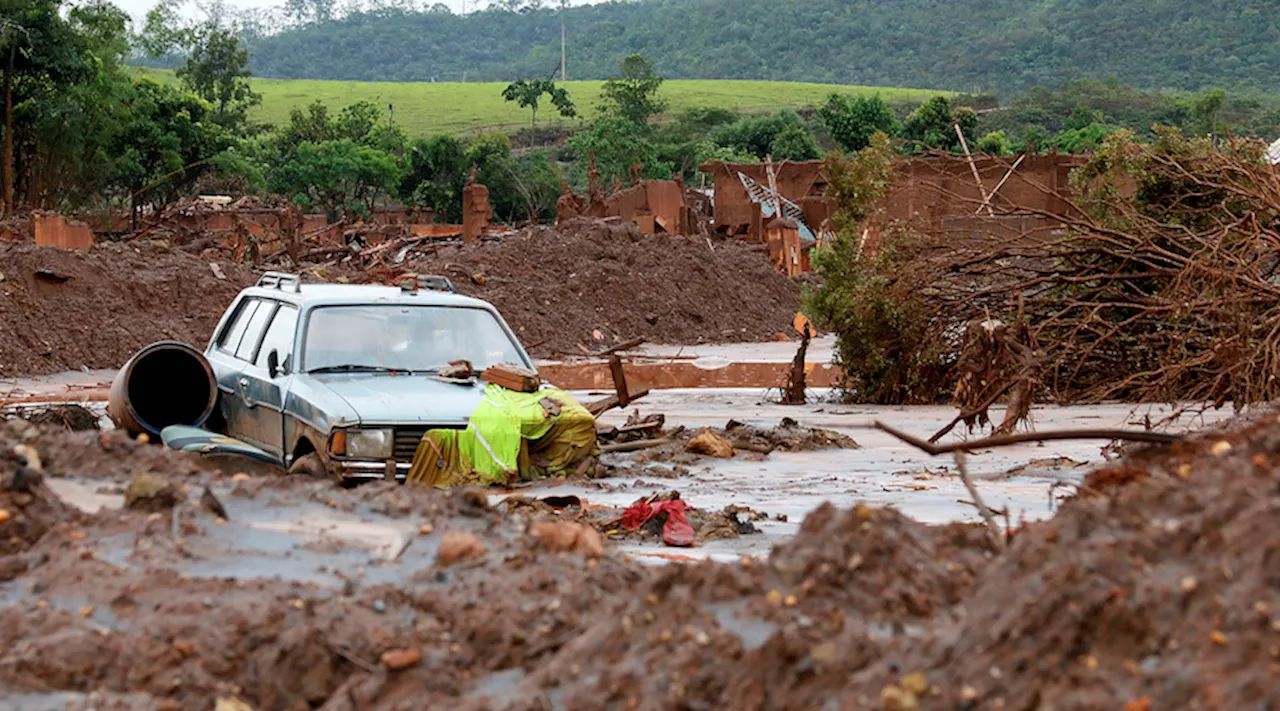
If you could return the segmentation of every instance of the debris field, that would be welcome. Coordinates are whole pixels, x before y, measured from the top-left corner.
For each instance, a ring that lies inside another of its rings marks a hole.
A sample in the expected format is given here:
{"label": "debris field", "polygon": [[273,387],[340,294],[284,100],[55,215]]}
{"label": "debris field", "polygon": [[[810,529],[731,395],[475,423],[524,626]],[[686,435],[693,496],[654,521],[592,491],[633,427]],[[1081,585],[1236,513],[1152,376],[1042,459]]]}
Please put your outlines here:
{"label": "debris field", "polygon": [[[765,341],[793,332],[791,324],[800,305],[800,283],[776,271],[751,245],[731,240],[641,234],[634,226],[581,218],[555,228],[537,227],[463,245],[435,244],[424,238],[392,270],[356,259],[336,259],[291,266],[310,280],[393,283],[398,274],[416,272],[447,275],[461,292],[493,302],[534,355],[585,354],[640,336],[651,342],[698,343]],[[226,249],[203,241],[177,247],[159,239],[137,239],[126,242],[102,242],[81,251],[38,247],[30,242],[0,240],[0,327],[8,336],[0,342],[0,378],[44,375],[68,370],[116,368],[146,344],[175,339],[203,349],[228,303],[240,289],[254,284],[261,269],[281,267],[266,264],[255,267],[236,261]]]}
{"label": "debris field", "polygon": [[[538,505],[535,490],[523,492],[526,504],[494,506],[477,490],[442,492],[378,482],[351,489],[145,446],[116,431],[72,432],[11,419],[0,432],[0,686],[15,699],[56,700],[56,708],[237,708],[268,709],[827,708],[1257,708],[1280,703],[1280,584],[1274,579],[1280,543],[1271,526],[1279,506],[1280,418],[1269,410],[1167,445],[1136,448],[1091,477],[1051,520],[1021,525],[999,553],[980,525],[925,526],[886,508],[823,506],[807,517],[798,535],[763,559],[650,567],[626,559],[573,508]],[[178,505],[84,511],[84,499],[120,497],[139,471],[170,481]]]}

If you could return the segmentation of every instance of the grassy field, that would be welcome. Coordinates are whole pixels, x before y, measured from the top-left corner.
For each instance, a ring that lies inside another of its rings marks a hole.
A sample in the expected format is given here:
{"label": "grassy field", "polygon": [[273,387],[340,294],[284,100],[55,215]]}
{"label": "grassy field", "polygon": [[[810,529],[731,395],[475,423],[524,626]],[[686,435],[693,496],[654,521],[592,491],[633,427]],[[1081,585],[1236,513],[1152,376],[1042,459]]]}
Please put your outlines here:
{"label": "grassy field", "polygon": [[[255,119],[275,124],[287,121],[290,110],[320,100],[333,110],[363,99],[394,108],[394,121],[412,136],[473,131],[488,128],[511,128],[529,124],[530,112],[500,98],[503,83],[411,83],[260,79],[251,79],[254,90],[263,95],[263,102],[254,112]],[[669,80],[663,84],[662,93],[669,101],[672,111],[692,107],[719,107],[738,110],[769,110],[787,107],[798,108],[819,103],[831,92],[871,95],[878,94],[887,101],[921,101],[940,92],[924,90],[784,82],[717,80]],[[589,117],[594,113],[603,81],[571,81],[565,84],[582,115]],[[172,72],[139,68],[139,72],[162,81],[175,81]],[[544,100],[538,123],[558,118]]]}

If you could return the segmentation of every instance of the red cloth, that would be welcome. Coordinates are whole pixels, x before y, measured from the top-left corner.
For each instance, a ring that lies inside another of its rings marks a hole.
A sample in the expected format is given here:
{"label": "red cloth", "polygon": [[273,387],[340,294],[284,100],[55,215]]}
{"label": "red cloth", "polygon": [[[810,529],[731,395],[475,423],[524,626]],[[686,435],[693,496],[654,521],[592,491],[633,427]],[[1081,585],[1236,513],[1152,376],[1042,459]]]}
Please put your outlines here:
{"label": "red cloth", "polygon": [[694,544],[694,531],[686,516],[686,511],[690,508],[683,500],[674,499],[650,504],[642,501],[632,505],[622,514],[621,525],[628,530],[634,531],[650,519],[664,511],[668,514],[663,530],[663,539],[666,544],[675,547],[688,547]]}

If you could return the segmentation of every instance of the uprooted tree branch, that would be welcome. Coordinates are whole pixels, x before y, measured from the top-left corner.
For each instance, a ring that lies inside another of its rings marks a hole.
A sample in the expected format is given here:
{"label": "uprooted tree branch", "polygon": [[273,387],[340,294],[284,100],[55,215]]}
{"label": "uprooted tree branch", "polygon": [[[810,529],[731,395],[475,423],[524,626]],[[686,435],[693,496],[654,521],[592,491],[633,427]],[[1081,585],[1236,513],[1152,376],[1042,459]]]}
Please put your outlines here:
{"label": "uprooted tree branch", "polygon": [[[886,402],[937,400],[951,388],[968,422],[985,421],[985,407],[1003,395],[1025,404],[1038,387],[1058,401],[1191,401],[1241,405],[1280,397],[1280,200],[1280,175],[1264,158],[1265,145],[1252,139],[1190,139],[1171,129],[1161,129],[1155,144],[1140,144],[1126,131],[1115,135],[1072,178],[1072,196],[1060,196],[1068,207],[1060,214],[1007,208],[1003,215],[1028,217],[1034,226],[976,240],[904,225],[888,225],[876,253],[849,249],[852,232],[846,229],[842,269],[872,291],[841,298],[857,313],[841,312],[833,291],[809,304],[821,323],[841,334],[840,355],[858,399]],[[985,323],[988,336],[999,326],[1005,334],[990,346],[994,368],[966,370],[964,357],[984,330],[972,325]],[[860,362],[878,322],[882,331],[901,334],[891,358]],[[835,290],[853,281],[836,274]],[[840,328],[855,319],[857,328]]]}

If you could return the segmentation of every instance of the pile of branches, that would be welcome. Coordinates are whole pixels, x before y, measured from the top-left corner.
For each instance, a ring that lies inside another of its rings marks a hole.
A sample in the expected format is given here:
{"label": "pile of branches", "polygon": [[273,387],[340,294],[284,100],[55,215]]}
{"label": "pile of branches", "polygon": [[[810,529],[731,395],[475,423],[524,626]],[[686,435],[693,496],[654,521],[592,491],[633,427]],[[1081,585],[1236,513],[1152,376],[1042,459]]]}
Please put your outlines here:
{"label": "pile of branches", "polygon": [[1128,133],[1115,134],[1087,164],[1075,172],[1065,214],[1006,211],[1005,216],[1030,218],[1006,237],[957,241],[955,235],[916,233],[909,268],[898,271],[896,289],[922,302],[934,336],[959,354],[967,326],[994,320],[1025,329],[1016,341],[1026,346],[1016,366],[999,366],[1010,373],[982,384],[982,394],[968,396],[970,408],[1014,380],[1041,385],[1058,401],[1191,401],[1241,405],[1280,398],[1280,173],[1265,159],[1265,144],[1251,139],[1189,139],[1174,130],[1163,130],[1153,144],[1139,143]]}

